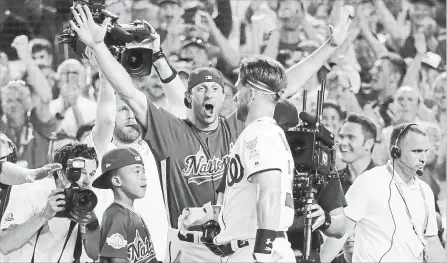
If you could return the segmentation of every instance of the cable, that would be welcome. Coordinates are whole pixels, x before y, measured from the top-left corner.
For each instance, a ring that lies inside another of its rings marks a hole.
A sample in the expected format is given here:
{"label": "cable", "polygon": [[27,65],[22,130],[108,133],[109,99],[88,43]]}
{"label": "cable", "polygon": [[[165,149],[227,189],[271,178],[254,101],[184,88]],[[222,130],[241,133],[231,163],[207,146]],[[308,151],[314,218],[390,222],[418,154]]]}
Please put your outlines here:
{"label": "cable", "polygon": [[395,159],[394,158],[392,163],[393,169],[392,173],[393,171],[392,177],[389,184],[389,193],[390,191],[388,202],[389,209],[393,220],[394,228],[389,249],[382,255],[379,261],[379,263],[381,263],[382,259],[389,253],[392,248],[395,234],[397,228],[395,219],[392,211],[390,202],[391,198],[391,185],[393,181],[395,172],[394,168],[395,162],[394,164]]}

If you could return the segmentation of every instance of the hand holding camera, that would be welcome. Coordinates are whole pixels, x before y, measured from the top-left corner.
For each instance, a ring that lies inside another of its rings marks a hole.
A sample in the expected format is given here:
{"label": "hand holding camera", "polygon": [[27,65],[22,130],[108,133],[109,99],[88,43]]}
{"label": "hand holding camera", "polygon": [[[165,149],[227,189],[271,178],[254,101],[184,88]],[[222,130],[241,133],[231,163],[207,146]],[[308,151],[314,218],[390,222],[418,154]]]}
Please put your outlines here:
{"label": "hand holding camera", "polygon": [[57,213],[65,210],[65,205],[66,203],[64,193],[64,189],[56,189],[52,191],[52,192],[49,196],[47,202],[47,204],[43,212],[44,216],[49,220],[53,218]]}

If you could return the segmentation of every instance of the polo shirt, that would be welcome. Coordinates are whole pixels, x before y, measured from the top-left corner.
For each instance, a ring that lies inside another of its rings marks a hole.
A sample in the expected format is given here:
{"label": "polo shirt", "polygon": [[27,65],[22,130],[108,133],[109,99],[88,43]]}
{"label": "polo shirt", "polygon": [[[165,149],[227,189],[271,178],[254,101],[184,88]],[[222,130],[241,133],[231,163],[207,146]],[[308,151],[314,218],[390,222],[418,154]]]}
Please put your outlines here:
{"label": "polo shirt", "polygon": [[[425,216],[425,203],[428,210],[428,220],[423,239],[437,235],[437,228],[435,206],[433,193],[429,186],[414,175],[412,183],[406,184],[396,172],[392,175],[393,168],[390,162],[384,166],[378,166],[360,175],[354,182],[346,194],[346,198],[348,205],[345,209],[346,216],[356,222],[353,258],[353,262],[378,262],[384,254],[382,262],[422,262],[422,251],[420,242],[413,230],[411,222],[406,211],[404,197],[411,216],[416,226],[418,233],[422,233]],[[400,195],[397,185],[402,188],[402,196]]]}
{"label": "polo shirt", "polygon": [[[352,182],[348,179],[352,176],[351,175],[350,171],[347,165],[346,167],[338,171],[338,176],[339,174],[341,184],[343,189],[343,192],[346,194],[353,182]],[[370,170],[375,167],[376,167],[376,165],[372,159],[364,172]]]}

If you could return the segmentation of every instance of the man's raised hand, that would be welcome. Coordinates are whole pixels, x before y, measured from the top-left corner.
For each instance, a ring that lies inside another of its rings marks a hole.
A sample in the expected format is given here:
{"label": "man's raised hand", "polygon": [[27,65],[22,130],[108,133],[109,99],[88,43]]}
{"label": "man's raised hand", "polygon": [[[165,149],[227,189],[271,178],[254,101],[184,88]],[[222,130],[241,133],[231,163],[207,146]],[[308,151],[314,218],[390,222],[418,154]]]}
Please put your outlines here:
{"label": "man's raised hand", "polygon": [[40,180],[47,177],[54,172],[58,171],[58,170],[62,169],[62,165],[58,163],[51,163],[53,164],[48,164],[43,166],[43,167],[35,169],[31,169],[29,175],[28,173],[27,180],[29,182],[33,182],[36,180]]}
{"label": "man's raised hand", "polygon": [[97,44],[103,42],[108,26],[110,22],[110,18],[106,18],[101,25],[96,24],[90,11],[87,5],[78,5],[75,10],[72,6],[71,10],[73,14],[74,21],[69,21],[70,26],[76,33],[81,41],[86,45],[92,48]]}
{"label": "man's raised hand", "polygon": [[342,6],[344,7],[340,8],[340,13],[338,14],[338,18],[335,24],[336,25],[330,25],[331,37],[330,39],[331,45],[336,46],[342,45],[348,35],[348,31],[350,27],[352,21],[353,15],[353,10],[351,6]]}
{"label": "man's raised hand", "polygon": [[148,48],[152,49],[154,53],[159,51],[160,49],[160,36],[156,31],[153,26],[148,23],[147,21],[143,20],[143,23],[147,26],[150,31],[150,38],[146,39],[142,41],[142,44],[147,46]]}

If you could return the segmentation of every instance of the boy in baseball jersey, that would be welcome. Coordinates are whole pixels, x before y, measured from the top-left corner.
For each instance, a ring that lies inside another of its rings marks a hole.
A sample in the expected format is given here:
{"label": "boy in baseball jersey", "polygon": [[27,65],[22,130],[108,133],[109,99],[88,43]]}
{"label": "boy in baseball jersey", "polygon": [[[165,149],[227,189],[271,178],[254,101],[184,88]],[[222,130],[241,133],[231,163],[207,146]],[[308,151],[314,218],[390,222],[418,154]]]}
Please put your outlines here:
{"label": "boy in baseball jersey", "polygon": [[103,173],[93,182],[93,186],[100,189],[112,189],[115,198],[114,203],[111,204],[104,213],[101,226],[100,247],[100,258],[99,262],[103,263],[118,262],[145,263],[156,263],[157,261],[150,235],[142,218],[134,211],[133,206],[134,200],[144,197],[146,189],[146,178],[144,170],[144,165],[141,157],[135,149],[122,147],[110,150],[102,157],[101,166]]}

